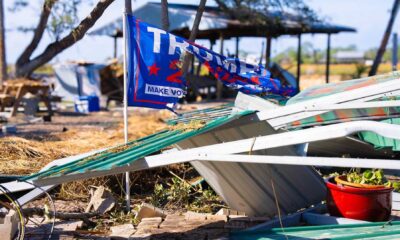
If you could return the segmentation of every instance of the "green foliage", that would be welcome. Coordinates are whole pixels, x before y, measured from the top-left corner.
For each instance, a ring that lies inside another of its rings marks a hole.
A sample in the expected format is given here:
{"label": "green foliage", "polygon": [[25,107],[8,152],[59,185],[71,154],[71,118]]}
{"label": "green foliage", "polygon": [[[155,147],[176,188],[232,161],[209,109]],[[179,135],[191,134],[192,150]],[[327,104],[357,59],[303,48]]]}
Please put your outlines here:
{"label": "green foliage", "polygon": [[216,194],[212,189],[209,188],[204,190],[200,190],[199,192],[190,206],[190,210],[202,212],[214,212],[218,210],[221,206],[221,204],[219,204],[220,200],[218,196]]}
{"label": "green foliage", "polygon": [[314,21],[320,21],[316,13],[302,0],[216,0],[217,5],[225,12],[229,15],[239,20],[255,24],[280,24],[281,18],[285,15],[294,13],[297,17],[297,20],[301,22]]}
{"label": "green foliage", "polygon": [[165,190],[162,184],[158,184],[156,183],[154,187],[154,192],[151,197],[151,204],[158,207],[162,206],[166,202],[168,195],[166,188]]}
{"label": "green foliage", "polygon": [[376,169],[372,170],[365,170],[364,172],[356,171],[352,171],[346,175],[347,179],[348,182],[362,184],[377,185],[381,185],[385,184],[388,180],[384,177],[383,170],[381,169]]}
{"label": "green foliage", "polygon": [[185,207],[189,204],[189,200],[191,192],[191,185],[181,180],[176,177],[174,177],[170,180],[173,182],[168,184],[169,188],[168,189],[169,193],[167,198],[169,202],[173,202],[175,206],[180,207]]}
{"label": "green foliage", "polygon": [[353,80],[354,79],[360,78],[369,71],[369,67],[363,63],[357,63],[355,66],[356,69],[354,74],[352,76]]}
{"label": "green foliage", "polygon": [[64,32],[70,30],[77,24],[79,20],[78,15],[78,8],[82,1],[80,0],[68,0],[64,1],[58,1],[54,6],[51,12],[51,16],[49,20],[47,28],[51,35],[56,40],[58,40]]}
{"label": "green foliage", "polygon": [[153,193],[150,198],[150,202],[155,206],[159,207],[176,208],[185,208],[191,210],[205,212],[213,212],[217,210],[217,208],[222,206],[221,200],[212,189],[208,188],[206,189],[202,189],[201,185],[193,186],[184,180],[174,176],[169,182],[164,185],[159,183],[155,184]]}
{"label": "green foliage", "polygon": [[[302,61],[303,64],[318,63],[322,62],[325,58],[325,51],[314,47],[314,45],[310,42],[304,42],[301,47],[302,49],[301,53]],[[282,63],[287,62],[285,63],[293,64],[297,63],[297,48],[293,47],[290,47],[278,54],[273,58],[273,61],[278,63]]]}
{"label": "green foliage", "polygon": [[93,230],[96,231],[100,230],[101,231],[110,227],[113,226],[130,223],[133,224],[138,224],[138,220],[135,218],[135,214],[132,212],[125,213],[121,208],[118,208],[111,212],[106,214],[107,217],[103,216],[95,219],[95,225],[93,226],[89,226],[89,230]]}
{"label": "green foliage", "polygon": [[368,169],[363,171],[362,173],[360,169],[354,169],[347,174],[346,175],[346,179],[348,182],[360,184],[377,185],[384,185],[388,187],[393,187],[395,192],[396,191],[400,191],[400,182],[398,181],[392,181],[387,179],[384,175],[384,173],[382,169]]}
{"label": "green foliage", "polygon": [[[61,39],[62,35],[74,28],[79,22],[79,18],[78,14],[83,4],[92,4],[92,0],[57,0],[51,10],[50,16],[48,21],[46,29],[50,36],[55,40]],[[13,6],[7,9],[12,12],[25,11],[33,8],[37,8],[36,4],[31,1],[23,0],[14,0]],[[24,32],[29,32],[35,30],[36,26],[36,23],[32,23],[35,25],[25,26],[18,26],[17,30]],[[41,5],[49,4],[49,0],[43,0]]]}
{"label": "green foliage", "polygon": [[122,210],[116,210],[110,213],[110,220],[115,224],[113,225],[118,225],[128,223],[136,223],[135,214],[131,212],[124,213],[126,212]]}

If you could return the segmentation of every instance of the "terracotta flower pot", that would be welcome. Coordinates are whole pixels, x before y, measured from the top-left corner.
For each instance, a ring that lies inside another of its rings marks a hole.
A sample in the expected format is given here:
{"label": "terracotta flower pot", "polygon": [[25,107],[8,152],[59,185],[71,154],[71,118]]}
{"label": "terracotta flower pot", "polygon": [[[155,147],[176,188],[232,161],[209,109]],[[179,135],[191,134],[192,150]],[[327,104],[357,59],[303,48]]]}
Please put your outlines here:
{"label": "terracotta flower pot", "polygon": [[391,213],[392,203],[392,194],[393,188],[383,186],[383,187],[358,188],[350,186],[338,185],[336,182],[334,176],[325,180],[327,188],[327,205],[329,213],[333,216],[369,221],[385,221],[389,219]]}
{"label": "terracotta flower pot", "polygon": [[386,188],[386,186],[384,185],[378,185],[362,184],[349,182],[347,181],[347,177],[344,175],[340,175],[342,176],[336,176],[334,179],[335,183],[339,185],[349,186],[359,188]]}

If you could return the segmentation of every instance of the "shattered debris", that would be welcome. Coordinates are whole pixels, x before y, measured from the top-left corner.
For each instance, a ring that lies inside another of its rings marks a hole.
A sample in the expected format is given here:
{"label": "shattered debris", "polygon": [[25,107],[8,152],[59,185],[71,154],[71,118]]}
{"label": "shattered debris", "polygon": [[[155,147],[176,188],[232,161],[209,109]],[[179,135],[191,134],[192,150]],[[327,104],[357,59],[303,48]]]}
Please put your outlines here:
{"label": "shattered debris", "polygon": [[110,228],[111,232],[110,237],[112,239],[118,240],[119,239],[129,239],[136,231],[136,230],[132,224],[124,224],[122,225],[114,226]]}
{"label": "shattered debris", "polygon": [[153,205],[146,203],[142,203],[138,212],[137,213],[135,218],[139,221],[140,221],[145,218],[152,218],[156,217],[165,218],[166,216],[165,212],[161,209],[153,206]]}
{"label": "shattered debris", "polygon": [[1,217],[0,220],[0,233],[1,239],[7,240],[10,239],[10,240],[13,239],[18,230],[19,220],[17,214],[14,210],[10,210],[6,215]]}
{"label": "shattered debris", "polygon": [[94,192],[92,187],[91,192],[91,196],[92,196],[88,205],[85,211],[87,213],[91,211],[92,210],[101,214],[105,214],[105,213],[110,211],[115,207],[116,201],[114,197],[109,190],[105,189],[105,187],[101,186],[99,186]]}

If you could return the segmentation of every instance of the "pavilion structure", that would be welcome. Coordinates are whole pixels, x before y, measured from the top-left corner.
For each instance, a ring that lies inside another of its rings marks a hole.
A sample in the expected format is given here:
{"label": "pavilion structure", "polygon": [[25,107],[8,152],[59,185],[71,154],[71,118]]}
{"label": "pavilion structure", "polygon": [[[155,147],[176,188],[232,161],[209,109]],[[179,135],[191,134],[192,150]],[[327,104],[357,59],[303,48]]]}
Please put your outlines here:
{"label": "pavilion structure", "polygon": [[[301,40],[303,34],[326,34],[327,38],[326,59],[326,84],[329,80],[331,51],[331,35],[343,32],[357,32],[354,28],[318,21],[313,22],[296,15],[279,12],[269,13],[279,24],[263,25],[256,25],[242,22],[237,19],[230,17],[217,7],[211,7],[209,6],[205,8],[196,39],[209,39],[211,49],[218,39],[220,42],[220,53],[222,54],[225,40],[233,39],[236,44],[236,48],[235,55],[238,56],[240,45],[240,39],[246,37],[261,37],[266,39],[265,56],[265,63],[267,67],[270,66],[271,58],[272,39],[287,35],[296,36],[298,40],[297,49],[297,88],[299,85],[301,70]],[[188,38],[193,24],[197,9],[197,5],[181,4],[168,4],[168,12],[170,24],[169,31],[172,33],[182,37]],[[132,11],[133,15],[142,20],[156,26],[161,27],[161,3],[149,2]],[[117,39],[122,37],[122,19],[120,18],[112,22],[91,32],[90,35],[104,35],[114,38],[114,57],[117,57]]]}

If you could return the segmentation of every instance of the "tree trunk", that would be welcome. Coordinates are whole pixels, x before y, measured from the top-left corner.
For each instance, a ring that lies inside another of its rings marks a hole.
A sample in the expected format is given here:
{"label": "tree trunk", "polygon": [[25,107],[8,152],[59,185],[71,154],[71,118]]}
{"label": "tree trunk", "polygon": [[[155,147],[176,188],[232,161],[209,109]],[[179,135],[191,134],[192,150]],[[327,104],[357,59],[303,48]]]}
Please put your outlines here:
{"label": "tree trunk", "polygon": [[4,11],[3,0],[0,0],[0,87],[3,83],[5,79],[6,81],[7,77],[7,68],[6,55],[5,40],[4,15]]}
{"label": "tree trunk", "polygon": [[169,22],[168,5],[168,1],[166,0],[161,0],[162,16],[162,29],[166,31],[168,31],[170,26]]}
{"label": "tree trunk", "polygon": [[[48,45],[46,49],[39,55],[35,58],[21,61],[17,61],[16,66],[16,77],[27,77],[31,75],[34,70],[47,63],[57,55],[77,42],[83,38],[88,30],[89,30],[102,15],[107,7],[115,0],[100,0],[92,10],[90,14],[80,22],[80,24],[76,27],[66,36],[60,40],[52,43]],[[38,47],[33,45],[31,49],[27,50],[32,52]],[[40,36],[39,40],[42,38]]]}
{"label": "tree trunk", "polygon": [[42,7],[42,11],[40,16],[38,24],[35,29],[33,37],[31,41],[27,46],[18,59],[17,58],[16,66],[21,66],[29,62],[31,56],[37,47],[40,41],[41,40],[46,29],[47,23],[53,7],[57,0],[52,0],[48,1],[44,1],[44,3]]}
{"label": "tree trunk", "polygon": [[[190,35],[189,40],[190,42],[194,42],[196,38],[199,26],[203,13],[205,9],[206,1],[208,0],[201,0],[199,4],[199,5],[195,18]],[[185,78],[187,74],[192,55],[190,54],[185,53],[182,66],[182,76]],[[197,86],[192,82],[188,81],[188,84],[190,87],[195,93],[198,97],[199,94]]]}
{"label": "tree trunk", "polygon": [[[195,18],[190,35],[189,40],[190,42],[194,42],[196,38],[198,31],[199,26],[205,7],[207,0],[201,0],[196,14]],[[182,69],[183,76],[185,76],[187,73],[190,61],[190,56],[189,54],[185,54]]]}
{"label": "tree trunk", "polygon": [[372,66],[370,70],[369,75],[370,76],[376,75],[379,65],[385,52],[388,41],[390,37],[394,22],[399,8],[400,0],[395,0],[393,6],[391,13],[391,14],[387,27],[382,39],[380,46],[378,50]]}

